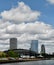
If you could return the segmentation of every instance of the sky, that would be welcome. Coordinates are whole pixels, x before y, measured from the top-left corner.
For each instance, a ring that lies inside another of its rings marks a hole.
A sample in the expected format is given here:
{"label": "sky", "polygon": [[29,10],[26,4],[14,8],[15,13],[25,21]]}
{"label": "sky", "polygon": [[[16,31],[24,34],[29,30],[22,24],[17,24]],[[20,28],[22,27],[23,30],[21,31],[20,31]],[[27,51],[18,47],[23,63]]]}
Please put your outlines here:
{"label": "sky", "polygon": [[53,48],[54,50],[54,0],[0,0],[0,51],[7,50],[9,49],[9,39],[13,37],[16,37],[18,40],[18,48],[20,48],[29,49],[31,44],[29,41],[30,39],[30,41],[33,40],[39,40],[39,53],[41,49],[41,45],[44,44],[46,48],[46,52],[50,53],[54,52]]}

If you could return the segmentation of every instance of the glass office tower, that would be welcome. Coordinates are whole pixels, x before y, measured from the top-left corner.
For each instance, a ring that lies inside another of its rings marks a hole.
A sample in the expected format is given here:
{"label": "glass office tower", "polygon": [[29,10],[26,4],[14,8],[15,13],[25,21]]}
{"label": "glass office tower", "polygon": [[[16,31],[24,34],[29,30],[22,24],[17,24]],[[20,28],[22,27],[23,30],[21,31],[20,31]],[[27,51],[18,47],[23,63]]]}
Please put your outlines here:
{"label": "glass office tower", "polygon": [[37,53],[38,53],[38,40],[32,40],[31,43],[31,51],[33,51]]}

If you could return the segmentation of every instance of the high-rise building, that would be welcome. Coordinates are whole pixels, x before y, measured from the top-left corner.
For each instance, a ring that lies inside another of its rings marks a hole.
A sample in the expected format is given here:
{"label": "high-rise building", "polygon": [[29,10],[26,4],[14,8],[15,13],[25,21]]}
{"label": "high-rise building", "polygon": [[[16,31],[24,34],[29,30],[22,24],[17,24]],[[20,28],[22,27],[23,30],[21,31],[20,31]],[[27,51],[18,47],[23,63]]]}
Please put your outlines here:
{"label": "high-rise building", "polygon": [[17,49],[17,38],[10,38],[10,49]]}
{"label": "high-rise building", "polygon": [[45,47],[42,43],[41,48],[41,53],[45,53]]}
{"label": "high-rise building", "polygon": [[37,53],[38,53],[38,40],[32,40],[31,43],[31,51],[33,51]]}

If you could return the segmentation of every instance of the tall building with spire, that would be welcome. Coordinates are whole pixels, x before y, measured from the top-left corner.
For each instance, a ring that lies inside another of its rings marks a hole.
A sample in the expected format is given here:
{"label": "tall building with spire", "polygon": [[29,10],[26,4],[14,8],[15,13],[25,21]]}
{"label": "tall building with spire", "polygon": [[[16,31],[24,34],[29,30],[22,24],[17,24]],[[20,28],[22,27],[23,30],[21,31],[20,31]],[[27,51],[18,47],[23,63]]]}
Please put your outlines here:
{"label": "tall building with spire", "polygon": [[42,43],[41,48],[41,53],[45,53],[45,47]]}

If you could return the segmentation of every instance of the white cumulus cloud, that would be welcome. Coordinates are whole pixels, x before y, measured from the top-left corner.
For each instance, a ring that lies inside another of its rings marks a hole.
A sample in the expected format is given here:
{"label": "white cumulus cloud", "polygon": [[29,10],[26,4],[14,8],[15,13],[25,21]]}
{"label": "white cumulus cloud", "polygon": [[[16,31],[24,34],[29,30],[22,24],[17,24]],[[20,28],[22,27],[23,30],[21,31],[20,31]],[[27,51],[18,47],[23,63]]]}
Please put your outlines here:
{"label": "white cumulus cloud", "polygon": [[40,12],[38,11],[34,11],[27,5],[23,2],[18,2],[18,6],[14,8],[11,8],[11,9],[7,11],[1,12],[0,17],[1,15],[3,19],[13,21],[11,22],[18,23],[27,22],[31,22],[37,20],[40,15]]}
{"label": "white cumulus cloud", "polygon": [[47,0],[50,4],[54,4],[54,0]]}
{"label": "white cumulus cloud", "polygon": [[[4,50],[9,49],[10,44],[9,46],[10,41],[9,43],[9,41],[11,37],[16,37],[18,40],[18,48],[24,48],[29,49],[31,44],[31,42],[29,41],[33,40],[37,40],[38,38],[39,42],[39,52],[40,50],[41,44],[45,44],[46,48],[46,52],[53,52],[53,51],[49,51],[48,46],[48,44],[51,45],[54,45],[54,28],[49,24],[43,23],[45,22],[38,21],[39,16],[41,15],[39,11],[35,11],[33,10],[27,5],[23,2],[18,2],[18,6],[14,8],[9,9],[11,10],[6,11],[6,9],[3,13],[2,11],[0,15],[2,18],[0,18],[0,50]],[[52,46],[51,47],[49,46],[51,50],[53,49],[51,48]]]}

